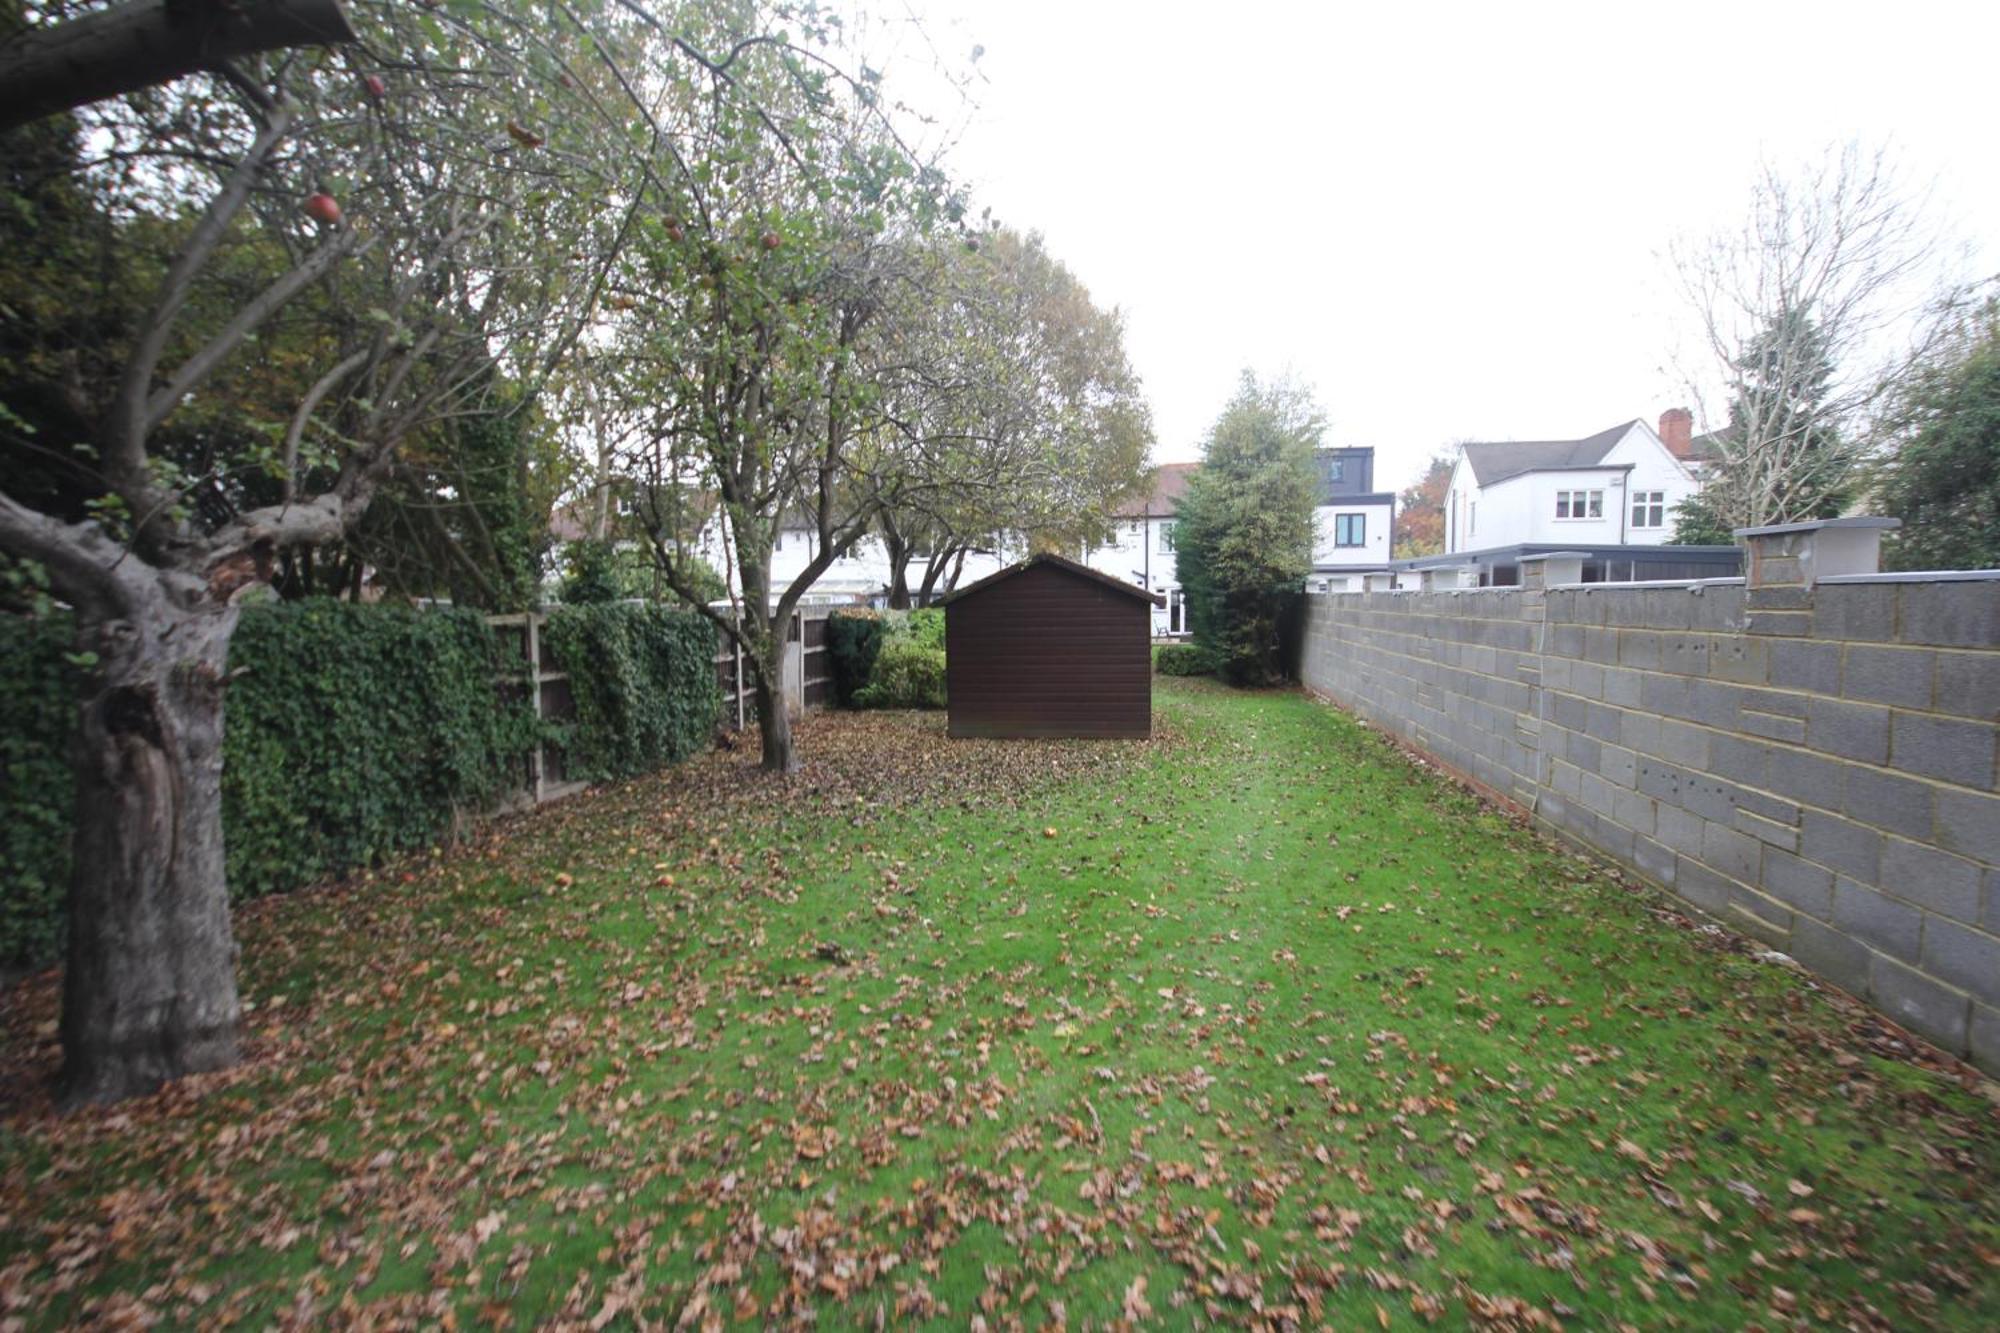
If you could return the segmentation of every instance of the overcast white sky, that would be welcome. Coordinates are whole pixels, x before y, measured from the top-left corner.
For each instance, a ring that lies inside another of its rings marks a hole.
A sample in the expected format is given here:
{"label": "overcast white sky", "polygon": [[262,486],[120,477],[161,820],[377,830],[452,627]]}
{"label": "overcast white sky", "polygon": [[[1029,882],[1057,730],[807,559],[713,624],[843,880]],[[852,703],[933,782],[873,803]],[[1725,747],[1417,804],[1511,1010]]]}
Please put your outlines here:
{"label": "overcast white sky", "polygon": [[[1994,153],[1994,53],[2000,46],[2000,7],[1991,3],[1570,5],[1104,4],[1086,0],[889,0],[915,13],[941,57],[959,59],[980,43],[975,105],[951,162],[1006,224],[1039,231],[1100,302],[1126,312],[1129,351],[1154,409],[1157,462],[1191,458],[1242,369],[1294,373],[1313,388],[1331,420],[1328,442],[1376,446],[1378,486],[1404,486],[1432,453],[1460,439],[1575,438],[1685,400],[1673,355],[1686,323],[1662,257],[1671,238],[1740,219],[1758,158],[1803,160],[1849,139],[1886,145],[1991,270],[2000,258],[2000,154]],[[916,56],[907,50],[889,71],[895,88]]]}

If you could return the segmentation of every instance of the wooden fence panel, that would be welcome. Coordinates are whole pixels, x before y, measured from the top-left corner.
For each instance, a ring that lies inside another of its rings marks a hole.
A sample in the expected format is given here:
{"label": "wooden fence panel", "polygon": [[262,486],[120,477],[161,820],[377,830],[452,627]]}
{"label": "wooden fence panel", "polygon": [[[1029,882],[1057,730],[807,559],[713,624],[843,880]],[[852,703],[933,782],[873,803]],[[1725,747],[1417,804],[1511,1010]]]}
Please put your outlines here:
{"label": "wooden fence panel", "polygon": [[[789,687],[788,704],[796,714],[806,708],[826,706],[832,699],[831,661],[826,648],[826,622],[832,608],[818,607],[794,611],[786,641],[788,662],[795,659],[797,666],[782,673]],[[721,695],[723,726],[739,730],[755,721],[754,674],[732,641],[724,634],[715,662],[718,687]]]}
{"label": "wooden fence panel", "polygon": [[[546,657],[542,633],[547,617],[539,613],[521,613],[488,617],[488,624],[507,648],[503,655],[506,661],[495,683],[503,698],[528,702],[538,720],[561,722],[575,718],[575,706],[567,676]],[[562,746],[545,739],[526,758],[515,803],[537,804],[581,791],[588,784],[568,777]]]}
{"label": "wooden fence panel", "polygon": [[[539,612],[489,616],[487,622],[503,646],[501,666],[494,684],[502,699],[530,704],[538,719],[561,723],[575,718],[575,703],[568,678],[545,654],[542,633],[547,617]],[[826,705],[831,698],[830,660],[826,646],[826,608],[795,611],[787,639],[787,653],[797,666],[786,678],[797,685],[787,703],[795,712]],[[739,730],[755,722],[753,673],[734,644],[725,634],[713,663],[720,702],[719,728]],[[537,804],[575,793],[588,784],[568,776],[562,746],[546,740],[524,759],[512,804]]]}

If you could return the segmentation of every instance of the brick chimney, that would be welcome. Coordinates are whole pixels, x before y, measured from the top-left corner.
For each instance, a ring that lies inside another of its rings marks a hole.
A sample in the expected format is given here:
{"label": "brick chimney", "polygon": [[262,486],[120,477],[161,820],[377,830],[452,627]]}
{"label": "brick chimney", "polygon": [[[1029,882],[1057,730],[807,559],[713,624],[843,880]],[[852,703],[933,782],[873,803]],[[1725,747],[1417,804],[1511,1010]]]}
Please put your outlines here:
{"label": "brick chimney", "polygon": [[1677,458],[1688,459],[1692,454],[1692,414],[1689,409],[1681,407],[1667,409],[1659,418],[1658,435],[1665,447]]}

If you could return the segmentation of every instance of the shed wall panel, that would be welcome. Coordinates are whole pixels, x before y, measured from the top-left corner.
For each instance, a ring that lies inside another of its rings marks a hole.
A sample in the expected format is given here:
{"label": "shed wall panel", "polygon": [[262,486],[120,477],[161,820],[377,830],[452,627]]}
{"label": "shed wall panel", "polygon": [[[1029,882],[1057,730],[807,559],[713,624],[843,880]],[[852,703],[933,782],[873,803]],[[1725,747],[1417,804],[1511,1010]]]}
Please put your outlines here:
{"label": "shed wall panel", "polygon": [[947,605],[947,676],[951,735],[997,737],[1145,737],[1151,733],[1150,605],[1145,600],[1050,565],[1033,565]]}

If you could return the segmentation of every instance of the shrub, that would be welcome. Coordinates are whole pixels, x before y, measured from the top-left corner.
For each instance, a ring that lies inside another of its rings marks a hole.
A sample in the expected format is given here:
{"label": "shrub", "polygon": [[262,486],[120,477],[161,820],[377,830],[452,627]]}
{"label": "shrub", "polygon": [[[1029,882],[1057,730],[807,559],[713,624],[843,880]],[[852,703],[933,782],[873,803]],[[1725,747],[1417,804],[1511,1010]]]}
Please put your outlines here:
{"label": "shrub", "polygon": [[1155,668],[1158,674],[1166,676],[1201,676],[1213,674],[1214,665],[1208,653],[1195,644],[1167,644],[1159,647],[1155,653]]}
{"label": "shrub", "polygon": [[714,664],[715,628],[697,613],[648,604],[621,603],[563,607],[550,615],[543,634],[551,655],[568,676],[577,716],[565,744],[568,774],[597,780],[635,775],[687,757],[711,740],[720,706]]}
{"label": "shrub", "polygon": [[863,708],[943,708],[946,704],[946,657],[942,650],[925,646],[911,638],[899,637],[885,643],[877,657],[869,684],[856,694],[856,703]]}
{"label": "shrub", "polygon": [[842,610],[829,615],[826,628],[826,645],[835,700],[840,707],[857,708],[856,696],[868,683],[887,631],[887,622],[880,612],[869,610]]}
{"label": "shrub", "polygon": [[896,633],[923,647],[942,653],[946,650],[945,627],[945,611],[941,608],[924,608],[910,611],[898,621]]}

